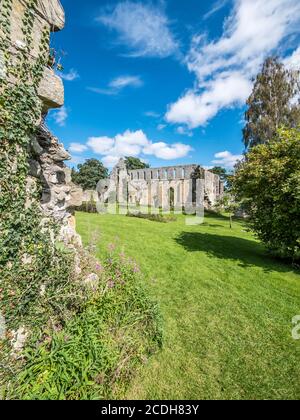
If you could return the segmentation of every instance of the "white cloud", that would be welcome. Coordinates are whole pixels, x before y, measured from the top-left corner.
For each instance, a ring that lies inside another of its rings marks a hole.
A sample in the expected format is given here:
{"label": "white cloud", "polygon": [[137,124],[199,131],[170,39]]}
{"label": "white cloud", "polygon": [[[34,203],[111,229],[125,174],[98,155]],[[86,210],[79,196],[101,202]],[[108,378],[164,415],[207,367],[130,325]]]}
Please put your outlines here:
{"label": "white cloud", "polygon": [[89,149],[88,148],[86,145],[80,143],[72,142],[69,147],[69,151],[73,153],[81,153]]}
{"label": "white cloud", "polygon": [[143,85],[143,83],[140,77],[138,76],[121,76],[115,79],[110,82],[109,87],[110,87],[114,89],[122,89],[128,86],[139,87]]}
{"label": "white cloud", "polygon": [[161,131],[165,129],[166,128],[166,124],[158,124],[157,129],[159,131]]}
{"label": "white cloud", "polygon": [[203,19],[205,20],[209,18],[216,13],[226,6],[229,0],[218,0],[212,7],[204,16]]}
{"label": "white cloud", "polygon": [[203,126],[222,109],[239,106],[244,103],[251,90],[253,77],[257,74],[264,59],[269,55],[275,53],[290,36],[300,33],[300,0],[234,0],[234,6],[230,16],[225,21],[223,33],[219,39],[209,42],[204,34],[198,34],[193,37],[191,48],[185,59],[188,69],[196,75],[196,87],[188,91],[175,103],[170,105],[165,119],[172,123],[187,124],[189,128],[195,128],[199,126]]}
{"label": "white cloud", "polygon": [[166,121],[173,123],[187,124],[190,129],[205,125],[207,121],[216,116],[220,109],[237,105],[242,105],[251,91],[252,86],[250,81],[237,72],[232,73],[226,73],[218,75],[214,80],[207,82],[206,89],[200,95],[192,91],[188,92],[174,104],[170,106],[166,116]]}
{"label": "white cloud", "polygon": [[189,137],[193,137],[193,132],[188,130],[189,129],[185,129],[187,128],[183,126],[179,126],[178,128],[177,126],[176,132],[181,135],[184,135]]}
{"label": "white cloud", "polygon": [[103,156],[102,159],[104,164],[111,167],[118,161],[120,157],[128,156],[141,157],[141,155],[152,155],[161,159],[168,160],[181,158],[187,156],[192,149],[189,145],[181,144],[183,143],[169,144],[162,142],[152,142],[141,129],[135,132],[128,130],[121,134],[119,134],[112,138],[108,137],[92,137],[88,139],[87,146],[95,153]]}
{"label": "white cloud", "polygon": [[154,57],[167,57],[177,52],[178,44],[171,32],[170,28],[170,24],[166,15],[162,7],[129,1],[119,2],[113,9],[111,9],[102,14],[97,20],[110,29],[115,30],[118,34],[118,39],[119,43],[127,46],[129,50],[129,55],[133,57],[139,57],[143,56]]}
{"label": "white cloud", "polygon": [[135,76],[125,75],[116,78],[110,81],[107,88],[92,88],[94,87],[88,88],[88,89],[96,93],[107,95],[117,95],[124,89],[128,87],[132,87],[137,88],[143,86],[143,82],[140,76]]}
{"label": "white cloud", "polygon": [[115,166],[118,162],[120,158],[121,157],[115,156],[106,156],[102,158],[103,165],[109,168],[111,168]]}
{"label": "white cloud", "polygon": [[160,116],[160,114],[156,112],[152,111],[148,111],[144,113],[145,116],[153,118],[159,118]]}
{"label": "white cloud", "polygon": [[182,158],[188,155],[188,153],[192,150],[191,146],[179,143],[169,145],[163,142],[159,142],[157,143],[150,143],[145,148],[143,152],[147,155],[153,155],[159,159],[170,160],[175,159]]}
{"label": "white cloud", "polygon": [[232,169],[238,161],[243,159],[243,156],[241,155],[233,155],[231,152],[227,151],[223,151],[225,152],[220,152],[215,154],[215,160],[212,161],[212,163],[218,166],[221,166],[230,169]]}
{"label": "white cloud", "polygon": [[87,146],[90,147],[93,151],[95,153],[100,154],[104,154],[109,152],[112,148],[114,144],[114,140],[108,137],[91,137],[88,139]]}
{"label": "white cloud", "polygon": [[61,127],[65,126],[65,123],[68,117],[68,112],[65,106],[64,106],[59,109],[54,111],[53,116],[55,123]]}
{"label": "white cloud", "polygon": [[61,78],[67,81],[73,81],[79,78],[80,77],[78,72],[74,69],[72,69],[67,73],[60,72],[59,75]]}

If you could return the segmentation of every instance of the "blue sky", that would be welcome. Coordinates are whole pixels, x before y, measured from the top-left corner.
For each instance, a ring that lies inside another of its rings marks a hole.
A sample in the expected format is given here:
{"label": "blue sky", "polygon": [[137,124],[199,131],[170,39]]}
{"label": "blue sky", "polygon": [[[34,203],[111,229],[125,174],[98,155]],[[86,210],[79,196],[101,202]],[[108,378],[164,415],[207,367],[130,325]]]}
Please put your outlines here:
{"label": "blue sky", "polygon": [[155,166],[196,163],[209,167],[218,164],[230,169],[243,152],[242,135],[244,105],[252,87],[252,80],[259,70],[264,59],[271,54],[279,54],[288,66],[300,66],[300,0],[185,0],[119,1],[111,0],[88,0],[79,3],[72,0],[62,0],[66,15],[66,26],[64,30],[52,35],[51,45],[62,57],[65,92],[65,106],[59,110],[51,111],[48,117],[48,125],[74,157],[70,165],[76,165],[91,157],[101,159],[107,167],[112,167],[122,155],[137,156]]}

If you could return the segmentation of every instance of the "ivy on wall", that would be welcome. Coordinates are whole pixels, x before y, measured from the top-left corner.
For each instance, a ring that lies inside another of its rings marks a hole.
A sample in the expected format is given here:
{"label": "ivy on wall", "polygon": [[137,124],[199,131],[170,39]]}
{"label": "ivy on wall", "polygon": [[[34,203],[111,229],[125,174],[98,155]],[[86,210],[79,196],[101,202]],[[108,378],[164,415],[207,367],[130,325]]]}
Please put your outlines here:
{"label": "ivy on wall", "polygon": [[[50,30],[47,25],[44,29],[39,47],[38,58],[33,59],[30,54],[33,47],[33,29],[35,13],[34,8],[37,4],[37,0],[28,0],[22,23],[23,38],[25,47],[12,52],[11,37],[11,26],[12,0],[1,1],[0,21],[3,32],[0,48],[5,59],[5,78],[0,78],[0,308],[5,319],[8,333],[6,342],[0,345],[0,350],[4,359],[9,353],[8,349],[12,338],[9,331],[16,330],[22,326],[31,330],[36,327],[37,331],[51,319],[55,322],[79,305],[84,296],[77,292],[76,285],[71,280],[74,256],[71,252],[53,241],[53,237],[59,228],[54,221],[44,218],[39,205],[42,190],[40,180],[29,177],[29,158],[34,156],[34,150],[32,146],[42,117],[42,102],[38,97],[38,88],[43,74],[44,66],[48,63]],[[64,293],[56,293],[61,288]]]}

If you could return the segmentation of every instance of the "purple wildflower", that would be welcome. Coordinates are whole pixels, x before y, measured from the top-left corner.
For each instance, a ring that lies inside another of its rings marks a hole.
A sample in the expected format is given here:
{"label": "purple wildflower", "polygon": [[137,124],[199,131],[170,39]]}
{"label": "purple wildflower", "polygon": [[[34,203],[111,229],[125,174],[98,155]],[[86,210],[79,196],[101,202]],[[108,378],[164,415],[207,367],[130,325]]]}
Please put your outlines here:
{"label": "purple wildflower", "polygon": [[110,282],[109,280],[107,284],[109,289],[112,289],[115,285],[114,281],[110,280]]}

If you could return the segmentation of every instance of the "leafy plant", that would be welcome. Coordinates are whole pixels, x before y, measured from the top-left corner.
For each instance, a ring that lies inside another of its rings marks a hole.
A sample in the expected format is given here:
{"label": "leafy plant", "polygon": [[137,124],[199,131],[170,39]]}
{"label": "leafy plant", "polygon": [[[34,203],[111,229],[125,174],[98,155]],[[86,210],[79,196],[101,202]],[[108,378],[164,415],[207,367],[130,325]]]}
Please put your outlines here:
{"label": "leafy plant", "polygon": [[234,180],[234,191],[238,199],[242,202],[243,206],[250,217],[250,224],[253,230],[268,248],[279,256],[300,260],[300,142],[300,129],[279,129],[278,138],[266,144],[255,147],[249,151],[244,162],[239,164]]}
{"label": "leafy plant", "polygon": [[72,169],[72,181],[76,184],[80,185],[84,190],[95,190],[98,183],[100,179],[104,179],[108,178],[108,169],[104,167],[101,161],[94,159],[87,159],[85,163],[78,165],[78,170]]}

